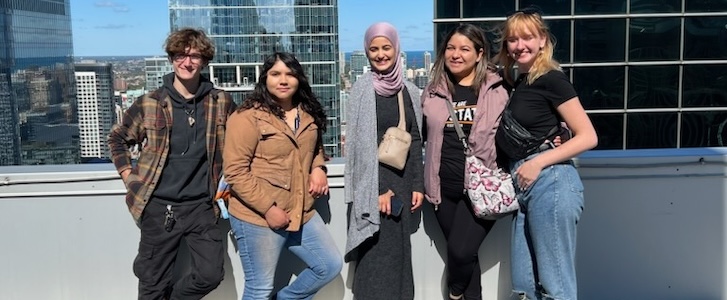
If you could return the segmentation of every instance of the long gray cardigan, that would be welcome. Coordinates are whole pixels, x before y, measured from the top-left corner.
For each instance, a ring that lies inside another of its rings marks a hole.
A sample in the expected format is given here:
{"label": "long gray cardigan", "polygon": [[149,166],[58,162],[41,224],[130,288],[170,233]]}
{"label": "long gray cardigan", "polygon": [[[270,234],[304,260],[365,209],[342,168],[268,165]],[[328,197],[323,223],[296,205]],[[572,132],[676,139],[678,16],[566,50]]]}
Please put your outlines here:
{"label": "long gray cardigan", "polygon": [[[379,166],[377,150],[378,146],[377,135],[376,97],[373,85],[373,73],[366,73],[354,84],[348,101],[345,152],[346,163],[344,172],[345,192],[345,201],[351,205],[346,248],[345,254],[346,256],[363,242],[374,235],[379,230],[380,220],[378,201],[379,192],[378,173]],[[412,82],[405,81],[405,85],[410,95],[420,133],[421,135],[422,115],[420,98],[421,92]]]}

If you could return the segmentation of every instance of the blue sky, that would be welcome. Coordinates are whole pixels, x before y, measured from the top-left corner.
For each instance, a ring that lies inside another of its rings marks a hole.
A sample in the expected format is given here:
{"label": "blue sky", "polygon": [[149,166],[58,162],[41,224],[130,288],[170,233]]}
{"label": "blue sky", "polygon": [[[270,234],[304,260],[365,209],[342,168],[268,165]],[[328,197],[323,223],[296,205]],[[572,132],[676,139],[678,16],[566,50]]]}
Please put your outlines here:
{"label": "blue sky", "polygon": [[[163,55],[162,44],[169,31],[168,0],[71,0],[71,8],[75,56],[113,56],[136,55]],[[367,27],[376,21],[388,21],[398,28],[403,50],[432,50],[433,29],[432,20],[433,2],[425,0],[339,0],[339,29],[340,49],[346,52],[363,49],[363,35]]]}

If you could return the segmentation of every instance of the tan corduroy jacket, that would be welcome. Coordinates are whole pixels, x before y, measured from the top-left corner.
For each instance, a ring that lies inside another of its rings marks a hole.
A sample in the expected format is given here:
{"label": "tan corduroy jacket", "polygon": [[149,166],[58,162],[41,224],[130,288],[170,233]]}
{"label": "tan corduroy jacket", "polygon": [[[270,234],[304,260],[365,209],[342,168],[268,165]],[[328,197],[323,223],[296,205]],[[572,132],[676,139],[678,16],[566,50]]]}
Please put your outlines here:
{"label": "tan corduroy jacket", "polygon": [[290,231],[298,231],[301,225],[308,221],[314,214],[313,204],[315,200],[309,193],[309,175],[313,168],[325,165],[323,150],[319,132],[312,116],[300,110],[300,125],[295,133],[284,121],[270,113],[257,109],[248,109],[241,112],[235,112],[228,118],[223,155],[223,166],[225,177],[231,188],[232,194],[229,205],[230,213],[238,219],[261,226],[268,226],[264,216],[268,209],[275,205],[287,212],[291,221],[286,230]]}

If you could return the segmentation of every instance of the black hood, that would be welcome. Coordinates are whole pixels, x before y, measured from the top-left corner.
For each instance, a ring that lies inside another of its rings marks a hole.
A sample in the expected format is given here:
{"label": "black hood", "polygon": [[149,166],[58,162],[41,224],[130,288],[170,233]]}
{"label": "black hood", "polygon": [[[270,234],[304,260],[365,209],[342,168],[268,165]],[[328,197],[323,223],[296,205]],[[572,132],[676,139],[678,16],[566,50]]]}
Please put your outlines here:
{"label": "black hood", "polygon": [[170,73],[163,76],[163,86],[167,91],[173,101],[173,103],[179,107],[184,105],[188,101],[194,100],[194,102],[198,102],[201,98],[208,94],[214,87],[213,83],[205,76],[201,75],[200,78],[200,83],[198,88],[193,99],[186,99],[174,88],[173,83],[175,78],[174,73]]}

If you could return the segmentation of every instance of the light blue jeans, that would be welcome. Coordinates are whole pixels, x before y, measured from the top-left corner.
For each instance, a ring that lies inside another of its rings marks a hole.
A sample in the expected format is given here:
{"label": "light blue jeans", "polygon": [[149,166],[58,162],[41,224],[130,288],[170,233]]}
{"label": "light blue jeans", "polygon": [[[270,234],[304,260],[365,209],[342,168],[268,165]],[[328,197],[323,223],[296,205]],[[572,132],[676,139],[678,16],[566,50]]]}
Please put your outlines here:
{"label": "light blue jeans", "polygon": [[252,224],[238,219],[231,215],[230,219],[232,228],[236,238],[245,278],[245,285],[242,300],[252,300],[269,299],[274,286],[274,276],[281,253],[285,247],[308,265],[297,277],[294,281],[277,293],[277,300],[302,299],[311,299],[323,287],[339,275],[342,268],[342,258],[332,238],[320,216],[316,212],[314,217],[304,224],[298,232],[290,232],[283,230],[277,230]]}
{"label": "light blue jeans", "polygon": [[[530,189],[522,190],[515,184],[518,192],[520,208],[513,221],[512,240],[512,281],[514,294],[521,299],[544,299],[573,300],[577,299],[577,289],[575,263],[576,243],[576,227],[583,209],[584,202],[582,182],[573,163],[564,163],[550,166],[543,169]],[[511,165],[513,171],[524,162],[538,155],[534,154]]]}

